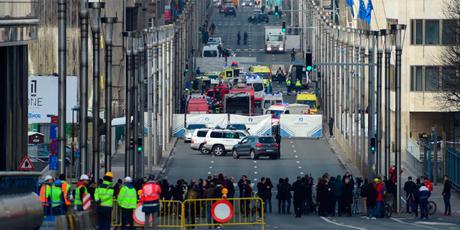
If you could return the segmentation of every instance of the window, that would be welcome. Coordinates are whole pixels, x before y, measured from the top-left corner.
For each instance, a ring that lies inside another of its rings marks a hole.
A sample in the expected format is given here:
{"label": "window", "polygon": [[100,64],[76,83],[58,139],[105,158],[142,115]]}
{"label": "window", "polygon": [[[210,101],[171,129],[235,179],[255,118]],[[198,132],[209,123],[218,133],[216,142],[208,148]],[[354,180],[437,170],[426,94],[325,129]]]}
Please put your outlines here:
{"label": "window", "polygon": [[275,143],[275,141],[273,137],[260,137],[258,138],[260,143],[271,144],[271,143]]}
{"label": "window", "polygon": [[423,83],[422,66],[412,66],[411,69],[411,91],[423,91]]}
{"label": "window", "polygon": [[443,20],[442,23],[442,44],[445,45],[454,45],[456,42],[456,21],[454,20]]}
{"label": "window", "polygon": [[439,84],[440,79],[439,74],[439,67],[425,67],[425,91],[437,91],[440,89]]}
{"label": "window", "polygon": [[455,32],[456,25],[456,21],[450,19],[442,20],[428,19],[430,20],[418,19],[411,19],[411,29],[410,27],[411,36],[410,37],[412,45],[454,45],[456,41]]}
{"label": "window", "polygon": [[208,131],[202,130],[204,131],[198,131],[197,133],[197,137],[205,137]]}
{"label": "window", "polygon": [[210,137],[213,138],[222,138],[223,135],[222,132],[211,132]]}
{"label": "window", "polygon": [[442,89],[445,90],[450,90],[455,89],[457,88],[459,83],[460,83],[457,76],[455,67],[443,67],[441,71],[443,71],[441,73]]}

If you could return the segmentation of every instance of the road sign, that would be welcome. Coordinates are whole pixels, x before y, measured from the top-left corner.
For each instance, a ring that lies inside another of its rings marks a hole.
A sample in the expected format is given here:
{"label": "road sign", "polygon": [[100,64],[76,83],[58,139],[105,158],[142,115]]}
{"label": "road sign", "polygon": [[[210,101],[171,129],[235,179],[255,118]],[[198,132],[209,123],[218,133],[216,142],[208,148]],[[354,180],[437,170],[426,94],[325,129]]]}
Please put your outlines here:
{"label": "road sign", "polygon": [[32,163],[30,159],[27,155],[24,155],[24,156],[19,166],[18,170],[27,171],[33,170],[34,168]]}
{"label": "road sign", "polygon": [[58,125],[52,124],[50,126],[50,139],[57,139],[58,127]]}
{"label": "road sign", "polygon": [[53,154],[51,154],[49,160],[49,170],[58,170],[58,159],[57,155]]}
{"label": "road sign", "polygon": [[56,155],[58,150],[58,141],[54,139],[52,140],[51,141],[49,145],[49,149],[51,154]]}
{"label": "road sign", "polygon": [[59,117],[57,116],[51,116],[51,124],[59,124]]}
{"label": "road sign", "polygon": [[212,216],[214,220],[220,223],[225,223],[227,222],[233,217],[234,213],[234,209],[232,204],[228,201],[223,199],[216,202],[212,204],[211,211]]}
{"label": "road sign", "polygon": [[[137,207],[133,212],[133,218],[136,223],[140,225],[144,225],[145,223],[145,214],[142,210],[142,203],[138,203]],[[150,219],[151,224],[153,221],[153,217],[151,214]]]}

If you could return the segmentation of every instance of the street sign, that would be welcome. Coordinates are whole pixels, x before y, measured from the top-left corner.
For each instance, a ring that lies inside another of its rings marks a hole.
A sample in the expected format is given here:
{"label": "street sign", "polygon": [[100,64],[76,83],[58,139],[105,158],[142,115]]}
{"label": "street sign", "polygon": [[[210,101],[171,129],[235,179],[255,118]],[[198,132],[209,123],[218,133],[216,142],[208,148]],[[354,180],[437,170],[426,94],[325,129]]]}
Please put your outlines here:
{"label": "street sign", "polygon": [[32,163],[30,159],[27,155],[24,155],[24,156],[19,166],[18,170],[27,171],[33,170],[34,168]]}
{"label": "street sign", "polygon": [[59,124],[59,117],[57,116],[51,116],[51,124]]}
{"label": "street sign", "polygon": [[[138,203],[137,207],[133,212],[133,218],[136,223],[140,225],[144,225],[145,223],[145,214],[142,210],[142,203]],[[153,222],[153,218],[151,214],[150,219],[151,224]]]}
{"label": "street sign", "polygon": [[228,201],[223,199],[216,202],[212,204],[211,211],[212,216],[214,220],[220,223],[225,223],[227,222],[233,217],[234,213],[234,209],[232,204]]}
{"label": "street sign", "polygon": [[59,126],[55,124],[51,124],[50,127],[50,139],[57,139],[58,127]]}
{"label": "street sign", "polygon": [[58,170],[58,159],[57,155],[53,154],[51,154],[49,160],[49,170]]}
{"label": "street sign", "polygon": [[49,145],[49,149],[51,154],[56,155],[58,150],[58,141],[54,139],[52,140],[51,141]]}

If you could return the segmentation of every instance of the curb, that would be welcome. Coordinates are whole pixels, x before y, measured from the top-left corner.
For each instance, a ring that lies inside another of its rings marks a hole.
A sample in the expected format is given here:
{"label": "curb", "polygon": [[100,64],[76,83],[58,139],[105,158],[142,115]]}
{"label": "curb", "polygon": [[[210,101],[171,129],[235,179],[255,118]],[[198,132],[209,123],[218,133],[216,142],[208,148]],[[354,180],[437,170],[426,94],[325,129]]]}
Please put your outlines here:
{"label": "curb", "polygon": [[170,151],[167,158],[163,161],[160,167],[161,168],[159,174],[158,173],[158,178],[163,178],[165,175],[171,160],[172,160],[174,155],[175,155],[175,151],[178,140],[178,138],[173,138],[176,139],[172,142],[174,142],[172,146],[173,146]]}

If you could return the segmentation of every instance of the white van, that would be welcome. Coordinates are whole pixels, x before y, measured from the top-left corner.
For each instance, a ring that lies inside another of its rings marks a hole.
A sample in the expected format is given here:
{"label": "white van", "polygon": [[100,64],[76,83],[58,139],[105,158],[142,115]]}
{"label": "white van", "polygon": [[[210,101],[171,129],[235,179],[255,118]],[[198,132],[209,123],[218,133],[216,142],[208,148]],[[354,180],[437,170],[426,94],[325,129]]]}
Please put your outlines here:
{"label": "white van", "polygon": [[219,50],[217,45],[207,45],[203,47],[202,53],[202,57],[219,57],[220,55]]}

